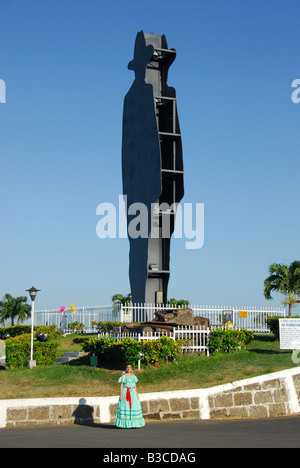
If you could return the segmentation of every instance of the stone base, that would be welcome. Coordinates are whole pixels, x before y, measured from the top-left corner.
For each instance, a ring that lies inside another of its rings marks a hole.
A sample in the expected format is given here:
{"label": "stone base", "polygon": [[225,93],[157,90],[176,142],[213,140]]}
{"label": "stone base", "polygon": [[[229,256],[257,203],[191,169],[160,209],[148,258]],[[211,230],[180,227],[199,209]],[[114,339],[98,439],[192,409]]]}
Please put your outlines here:
{"label": "stone base", "polygon": [[34,360],[31,360],[27,361],[27,368],[31,369],[35,367],[36,367],[36,361]]}

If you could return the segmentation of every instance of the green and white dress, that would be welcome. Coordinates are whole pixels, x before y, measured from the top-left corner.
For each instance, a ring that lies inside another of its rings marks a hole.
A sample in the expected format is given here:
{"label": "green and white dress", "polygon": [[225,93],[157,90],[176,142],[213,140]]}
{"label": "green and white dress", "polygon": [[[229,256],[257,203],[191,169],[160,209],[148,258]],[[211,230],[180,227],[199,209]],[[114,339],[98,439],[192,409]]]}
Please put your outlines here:
{"label": "green and white dress", "polygon": [[135,387],[138,380],[136,376],[127,377],[125,376],[121,376],[118,382],[119,384],[123,383],[122,400],[119,400],[115,422],[115,426],[122,428],[139,428],[144,426],[145,422],[143,416],[140,402],[137,396]]}

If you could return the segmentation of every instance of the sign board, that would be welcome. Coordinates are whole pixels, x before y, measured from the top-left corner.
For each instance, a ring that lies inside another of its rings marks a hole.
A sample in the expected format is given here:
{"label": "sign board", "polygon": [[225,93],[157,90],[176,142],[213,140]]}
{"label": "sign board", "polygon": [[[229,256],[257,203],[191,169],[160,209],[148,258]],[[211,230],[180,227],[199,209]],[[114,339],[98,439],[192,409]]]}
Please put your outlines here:
{"label": "sign board", "polygon": [[247,318],[248,316],[248,312],[246,311],[240,311],[239,313],[239,317],[242,318]]}
{"label": "sign board", "polygon": [[4,340],[0,340],[0,364],[4,364],[6,360],[6,347],[5,342]]}
{"label": "sign board", "polygon": [[94,368],[98,366],[98,361],[97,356],[93,355],[91,355],[90,358],[90,365],[93,366],[94,366]]}
{"label": "sign board", "polygon": [[279,319],[280,329],[280,349],[288,349],[293,350],[300,349],[300,319]]}
{"label": "sign board", "polygon": [[113,333],[116,334],[120,334],[121,332],[121,327],[120,326],[117,326],[113,327]]}

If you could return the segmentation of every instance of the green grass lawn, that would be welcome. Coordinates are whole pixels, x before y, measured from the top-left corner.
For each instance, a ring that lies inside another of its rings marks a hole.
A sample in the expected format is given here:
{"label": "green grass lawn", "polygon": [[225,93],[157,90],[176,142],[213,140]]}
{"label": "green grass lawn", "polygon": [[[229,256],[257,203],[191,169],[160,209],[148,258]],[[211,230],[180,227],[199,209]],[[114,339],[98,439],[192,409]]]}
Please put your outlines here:
{"label": "green grass lawn", "polygon": [[[258,335],[245,350],[224,354],[216,354],[209,357],[196,354],[184,354],[178,362],[163,364],[158,367],[154,366],[135,372],[139,379],[139,393],[175,390],[194,388],[205,388],[273,372],[297,366],[291,360],[291,351],[280,351],[279,342],[275,342],[272,335]],[[121,371],[90,367],[87,357],[65,364],[30,369],[11,369],[4,371],[0,371],[0,399],[58,397],[105,396],[117,395],[119,390],[117,381]],[[63,355],[64,351],[81,351],[81,345],[73,343],[73,337],[68,337],[59,341],[59,355]]]}

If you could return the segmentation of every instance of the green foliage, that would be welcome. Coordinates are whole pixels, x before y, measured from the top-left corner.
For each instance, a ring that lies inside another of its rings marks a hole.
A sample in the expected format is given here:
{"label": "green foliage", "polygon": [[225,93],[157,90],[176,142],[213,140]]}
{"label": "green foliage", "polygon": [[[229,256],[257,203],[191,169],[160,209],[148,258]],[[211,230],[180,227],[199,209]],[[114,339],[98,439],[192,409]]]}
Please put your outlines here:
{"label": "green foliage", "polygon": [[31,327],[29,324],[28,326],[22,325],[16,325],[18,326],[1,327],[0,330],[0,339],[2,339],[2,336],[6,334],[8,334],[12,337],[18,336],[23,334],[26,333],[30,333],[31,331]]}
{"label": "green foliage", "polygon": [[22,296],[14,298],[14,297],[7,293],[5,294],[3,299],[0,303],[0,322],[5,324],[5,320],[11,319],[11,325],[13,326],[16,319],[17,319],[17,323],[23,321],[31,316],[31,306],[25,302],[27,302],[27,296]]}
{"label": "green foliage", "polygon": [[238,334],[239,339],[242,343],[243,347],[244,347],[251,343],[251,342],[254,338],[254,334],[252,330],[245,329],[241,329],[240,331],[239,329],[239,336]]}
{"label": "green foliage", "polygon": [[34,328],[35,334],[39,332],[47,335],[47,339],[48,341],[57,339],[60,334],[62,334],[62,331],[56,329],[56,325],[47,325],[42,326],[35,326]]}
{"label": "green foliage", "polygon": [[267,317],[267,325],[271,332],[272,333],[274,334],[275,341],[278,341],[279,339],[279,317],[275,316],[273,317]]}
{"label": "green foliage", "polygon": [[211,353],[227,353],[231,351],[236,351],[242,349],[254,339],[254,335],[252,331],[244,329],[240,330],[232,329],[226,329],[218,328],[211,331],[209,340],[208,341],[208,345]]}
{"label": "green foliage", "polygon": [[[13,368],[26,367],[27,362],[30,358],[30,334],[29,339],[25,339],[29,337],[26,334],[24,340],[20,337],[17,338],[18,342],[13,342],[13,338],[6,341],[6,365]],[[57,358],[57,344],[52,342],[40,343],[42,342],[35,341],[33,344],[33,359],[36,361],[37,365],[49,365],[55,363]]]}
{"label": "green foliage", "polygon": [[103,337],[98,339],[94,338],[90,338],[84,341],[82,349],[91,355],[94,354],[98,357],[100,363],[102,361],[105,361],[105,356],[109,347],[113,346],[113,345],[115,341],[113,338],[105,338]]}
{"label": "green foliage", "polygon": [[6,345],[11,344],[29,342],[31,341],[31,333],[24,333],[24,334],[9,338],[5,340]]}
{"label": "green foliage", "polygon": [[[9,334],[12,338],[25,334],[30,334],[31,332],[31,326],[29,325],[17,325],[15,326],[5,327],[1,327],[0,330],[0,338],[1,340],[4,334]],[[56,329],[56,325],[52,325],[50,326],[34,326],[34,333],[35,335],[38,331],[39,332],[46,334],[48,339],[54,339],[58,336],[59,332]]]}
{"label": "green foliage", "polygon": [[161,361],[176,360],[180,356],[182,351],[181,349],[180,342],[164,336],[158,340],[147,340],[143,341],[143,347],[142,351],[143,355],[143,364],[146,365],[150,364],[154,364]]}
{"label": "green foliage", "polygon": [[76,333],[79,334],[84,333],[84,329],[85,325],[84,324],[77,321],[68,324],[68,328],[72,333]]}
{"label": "green foliage", "polygon": [[[25,367],[30,357],[31,335],[31,326],[13,326],[15,327],[0,328],[0,338],[6,333],[11,334],[11,338],[5,340],[6,350],[6,366],[16,368],[21,367]],[[38,332],[46,334],[48,341],[44,343],[34,340],[33,345],[33,359],[36,361],[37,365],[49,365],[55,363],[57,356],[57,344],[52,342],[57,338],[58,334],[55,324],[51,326],[38,326],[34,327],[34,335]]]}
{"label": "green foliage", "polygon": [[138,341],[128,337],[121,340],[117,341],[111,349],[113,352],[111,362],[118,362],[119,366],[123,368],[129,363],[134,367],[136,367],[139,359],[141,359],[140,355],[142,348],[142,342],[138,342]]}
{"label": "green foliage", "polygon": [[188,307],[189,305],[189,301],[184,299],[176,300],[178,299],[172,298],[168,301],[168,303],[169,305],[175,308],[179,307],[183,308],[184,307]]}
{"label": "green foliage", "polygon": [[122,304],[122,305],[126,305],[130,304],[132,299],[131,294],[124,296],[121,294],[115,294],[112,296],[112,300],[115,305]]}
{"label": "green foliage", "polygon": [[92,320],[91,325],[96,328],[98,333],[109,333],[113,331],[113,328],[118,326],[123,327],[125,324],[121,322],[110,321],[104,322],[106,321],[102,321],[96,322],[98,321],[93,321]]}
{"label": "green foliage", "polygon": [[98,361],[100,365],[108,365],[118,369],[123,368],[128,362],[134,367],[136,367],[139,359],[144,366],[157,363],[161,361],[177,359],[181,352],[180,344],[176,342],[172,339],[167,337],[163,337],[158,340],[152,340],[138,341],[131,338],[125,338],[122,340],[116,341],[112,338],[103,338],[97,339],[93,338],[86,340],[83,346],[83,350],[91,355],[94,354],[98,357]]}
{"label": "green foliage", "polygon": [[128,362],[132,363],[133,366],[136,365],[139,358],[139,351],[141,347],[141,343],[128,337],[121,341],[117,341],[113,338],[107,338],[103,337],[98,339],[92,338],[85,341],[83,345],[83,350],[91,355],[94,354],[98,357],[98,364],[107,365],[117,368],[122,368]]}
{"label": "green foliage", "polygon": [[269,271],[270,275],[265,279],[264,284],[264,295],[266,299],[272,299],[271,292],[274,291],[281,293],[286,297],[282,302],[289,307],[289,316],[292,317],[292,308],[296,306],[299,302],[300,292],[300,261],[293,261],[290,265],[286,265],[274,263],[269,266]]}

